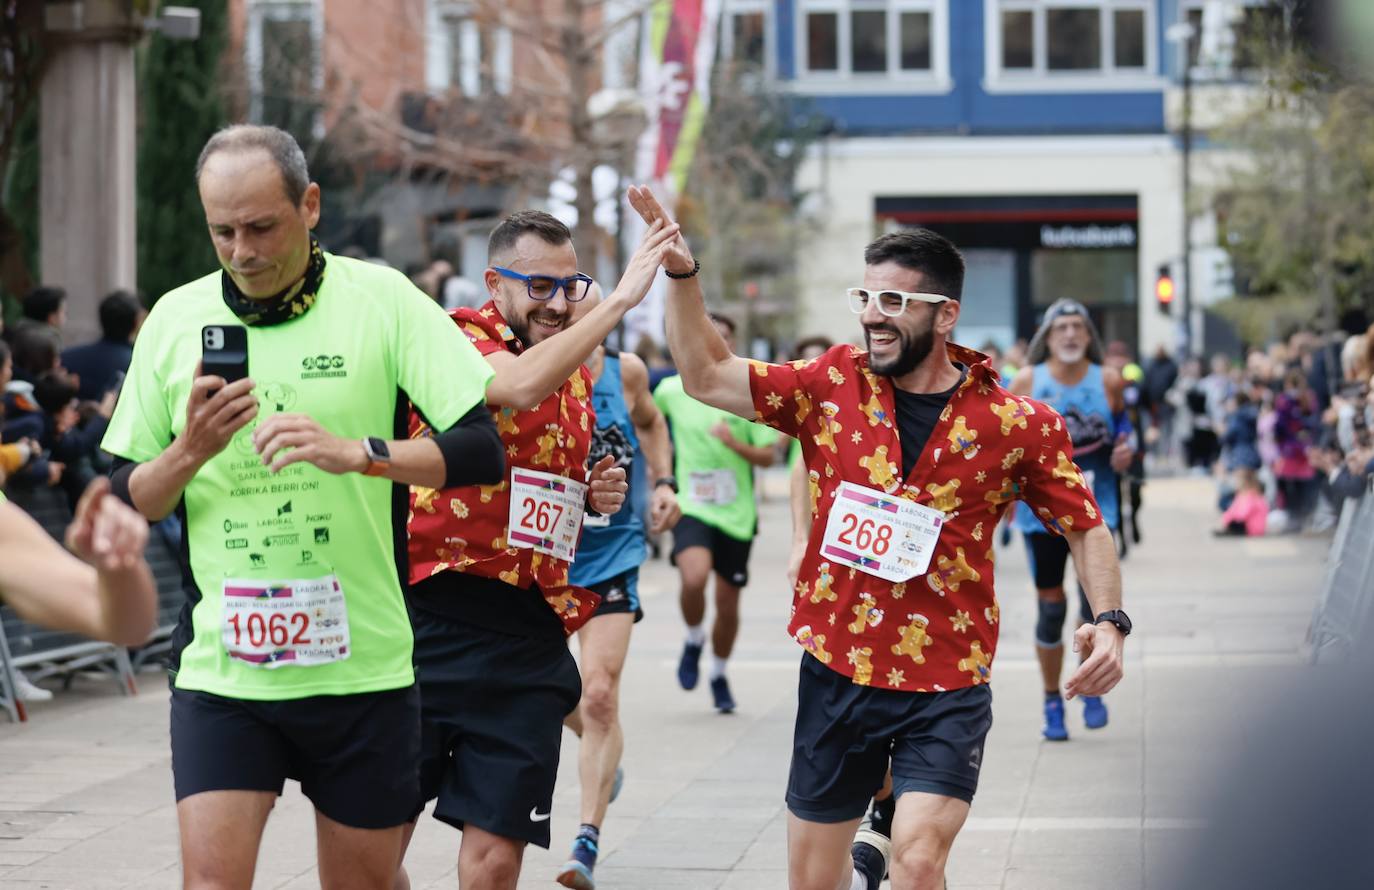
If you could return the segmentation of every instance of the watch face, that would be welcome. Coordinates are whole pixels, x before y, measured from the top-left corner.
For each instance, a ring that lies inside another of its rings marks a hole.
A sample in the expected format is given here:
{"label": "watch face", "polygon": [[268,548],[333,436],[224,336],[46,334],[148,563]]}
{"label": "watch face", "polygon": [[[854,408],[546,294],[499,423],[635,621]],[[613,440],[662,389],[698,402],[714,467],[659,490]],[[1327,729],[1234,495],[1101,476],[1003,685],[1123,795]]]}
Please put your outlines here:
{"label": "watch face", "polygon": [[385,440],[375,437],[369,437],[367,441],[372,458],[376,460],[390,460],[390,455],[389,448]]}

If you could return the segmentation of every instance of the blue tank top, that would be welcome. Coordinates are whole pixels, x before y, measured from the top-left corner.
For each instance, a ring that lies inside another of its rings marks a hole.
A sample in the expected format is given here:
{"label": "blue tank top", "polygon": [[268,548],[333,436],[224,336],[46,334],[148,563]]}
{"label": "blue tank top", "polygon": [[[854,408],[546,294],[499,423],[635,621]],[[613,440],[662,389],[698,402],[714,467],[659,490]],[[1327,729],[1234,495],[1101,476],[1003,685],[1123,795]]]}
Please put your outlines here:
{"label": "blue tank top", "polygon": [[585,524],[570,573],[570,583],[580,586],[591,586],[640,567],[646,558],[646,541],[642,501],[636,498],[636,488],[643,484],[636,467],[639,443],[624,395],[620,357],[607,349],[601,375],[595,384],[592,395],[597,424],[590,449],[589,467],[609,454],[625,469],[630,490],[620,510],[610,518],[607,525]]}
{"label": "blue tank top", "polygon": [[[1063,416],[1074,448],[1073,459],[1090,481],[1104,521],[1113,531],[1119,526],[1119,501],[1117,475],[1110,466],[1110,458],[1115,442],[1115,423],[1105,389],[1101,365],[1093,364],[1080,382],[1066,386],[1055,379],[1045,363],[1033,367],[1032,398],[1050,405]],[[1044,526],[1022,504],[1017,511],[1017,527],[1024,532],[1045,532]]]}

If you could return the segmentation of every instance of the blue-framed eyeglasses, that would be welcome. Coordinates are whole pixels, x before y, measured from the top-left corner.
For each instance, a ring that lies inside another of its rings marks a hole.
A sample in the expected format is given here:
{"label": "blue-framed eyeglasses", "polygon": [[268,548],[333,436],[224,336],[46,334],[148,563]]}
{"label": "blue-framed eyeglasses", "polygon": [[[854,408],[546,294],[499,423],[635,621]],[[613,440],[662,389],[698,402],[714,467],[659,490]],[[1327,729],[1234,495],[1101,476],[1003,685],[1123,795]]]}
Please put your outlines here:
{"label": "blue-framed eyeglasses", "polygon": [[587,296],[593,279],[582,273],[563,278],[540,275],[525,275],[503,267],[491,267],[503,277],[524,281],[528,294],[533,300],[544,301],[552,299],[559,290],[563,291],[565,300],[570,303],[579,302]]}

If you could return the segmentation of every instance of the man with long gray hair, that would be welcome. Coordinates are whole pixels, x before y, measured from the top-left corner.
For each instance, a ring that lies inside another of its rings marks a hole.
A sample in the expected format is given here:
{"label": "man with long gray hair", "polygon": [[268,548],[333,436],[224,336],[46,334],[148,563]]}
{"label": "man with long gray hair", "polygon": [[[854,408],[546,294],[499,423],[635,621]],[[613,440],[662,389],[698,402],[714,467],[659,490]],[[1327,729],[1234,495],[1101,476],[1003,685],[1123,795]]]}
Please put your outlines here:
{"label": "man with long gray hair", "polygon": [[[1050,306],[1028,350],[1028,366],[1020,370],[1007,387],[1012,393],[1045,402],[1063,416],[1073,449],[1072,459],[1080,467],[1096,499],[1104,523],[1114,534],[1120,523],[1118,475],[1128,467],[1134,454],[1124,410],[1124,380],[1114,368],[1104,368],[1101,340],[1085,306],[1075,300],[1061,299]],[[1048,533],[1041,521],[1022,504],[1016,513],[1016,525],[1024,533],[1037,592],[1036,646],[1045,690],[1043,735],[1048,741],[1068,740],[1060,682],[1063,659],[1063,626],[1068,611],[1063,579],[1070,551],[1063,537]],[[1084,721],[1089,730],[1107,725],[1108,711],[1100,696],[1084,695]],[[1082,584],[1078,585],[1081,620],[1092,623],[1094,616]]]}

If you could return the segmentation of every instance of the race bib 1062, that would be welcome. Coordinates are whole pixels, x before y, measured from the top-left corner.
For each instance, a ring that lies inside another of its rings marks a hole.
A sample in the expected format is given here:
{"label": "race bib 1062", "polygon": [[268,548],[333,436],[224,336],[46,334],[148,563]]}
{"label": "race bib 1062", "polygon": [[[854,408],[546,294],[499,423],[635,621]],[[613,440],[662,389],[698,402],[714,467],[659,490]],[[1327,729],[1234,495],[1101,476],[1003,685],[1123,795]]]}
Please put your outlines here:
{"label": "race bib 1062", "polygon": [[829,561],[853,567],[871,575],[893,582],[906,581],[927,571],[945,519],[944,513],[931,507],[845,481],[839,487],[830,510],[821,549],[822,556]]}
{"label": "race bib 1062", "polygon": [[223,585],[222,642],[229,657],[256,667],[313,666],[344,660],[351,654],[346,600],[337,576],[332,575],[317,579],[273,581],[226,579]]}

